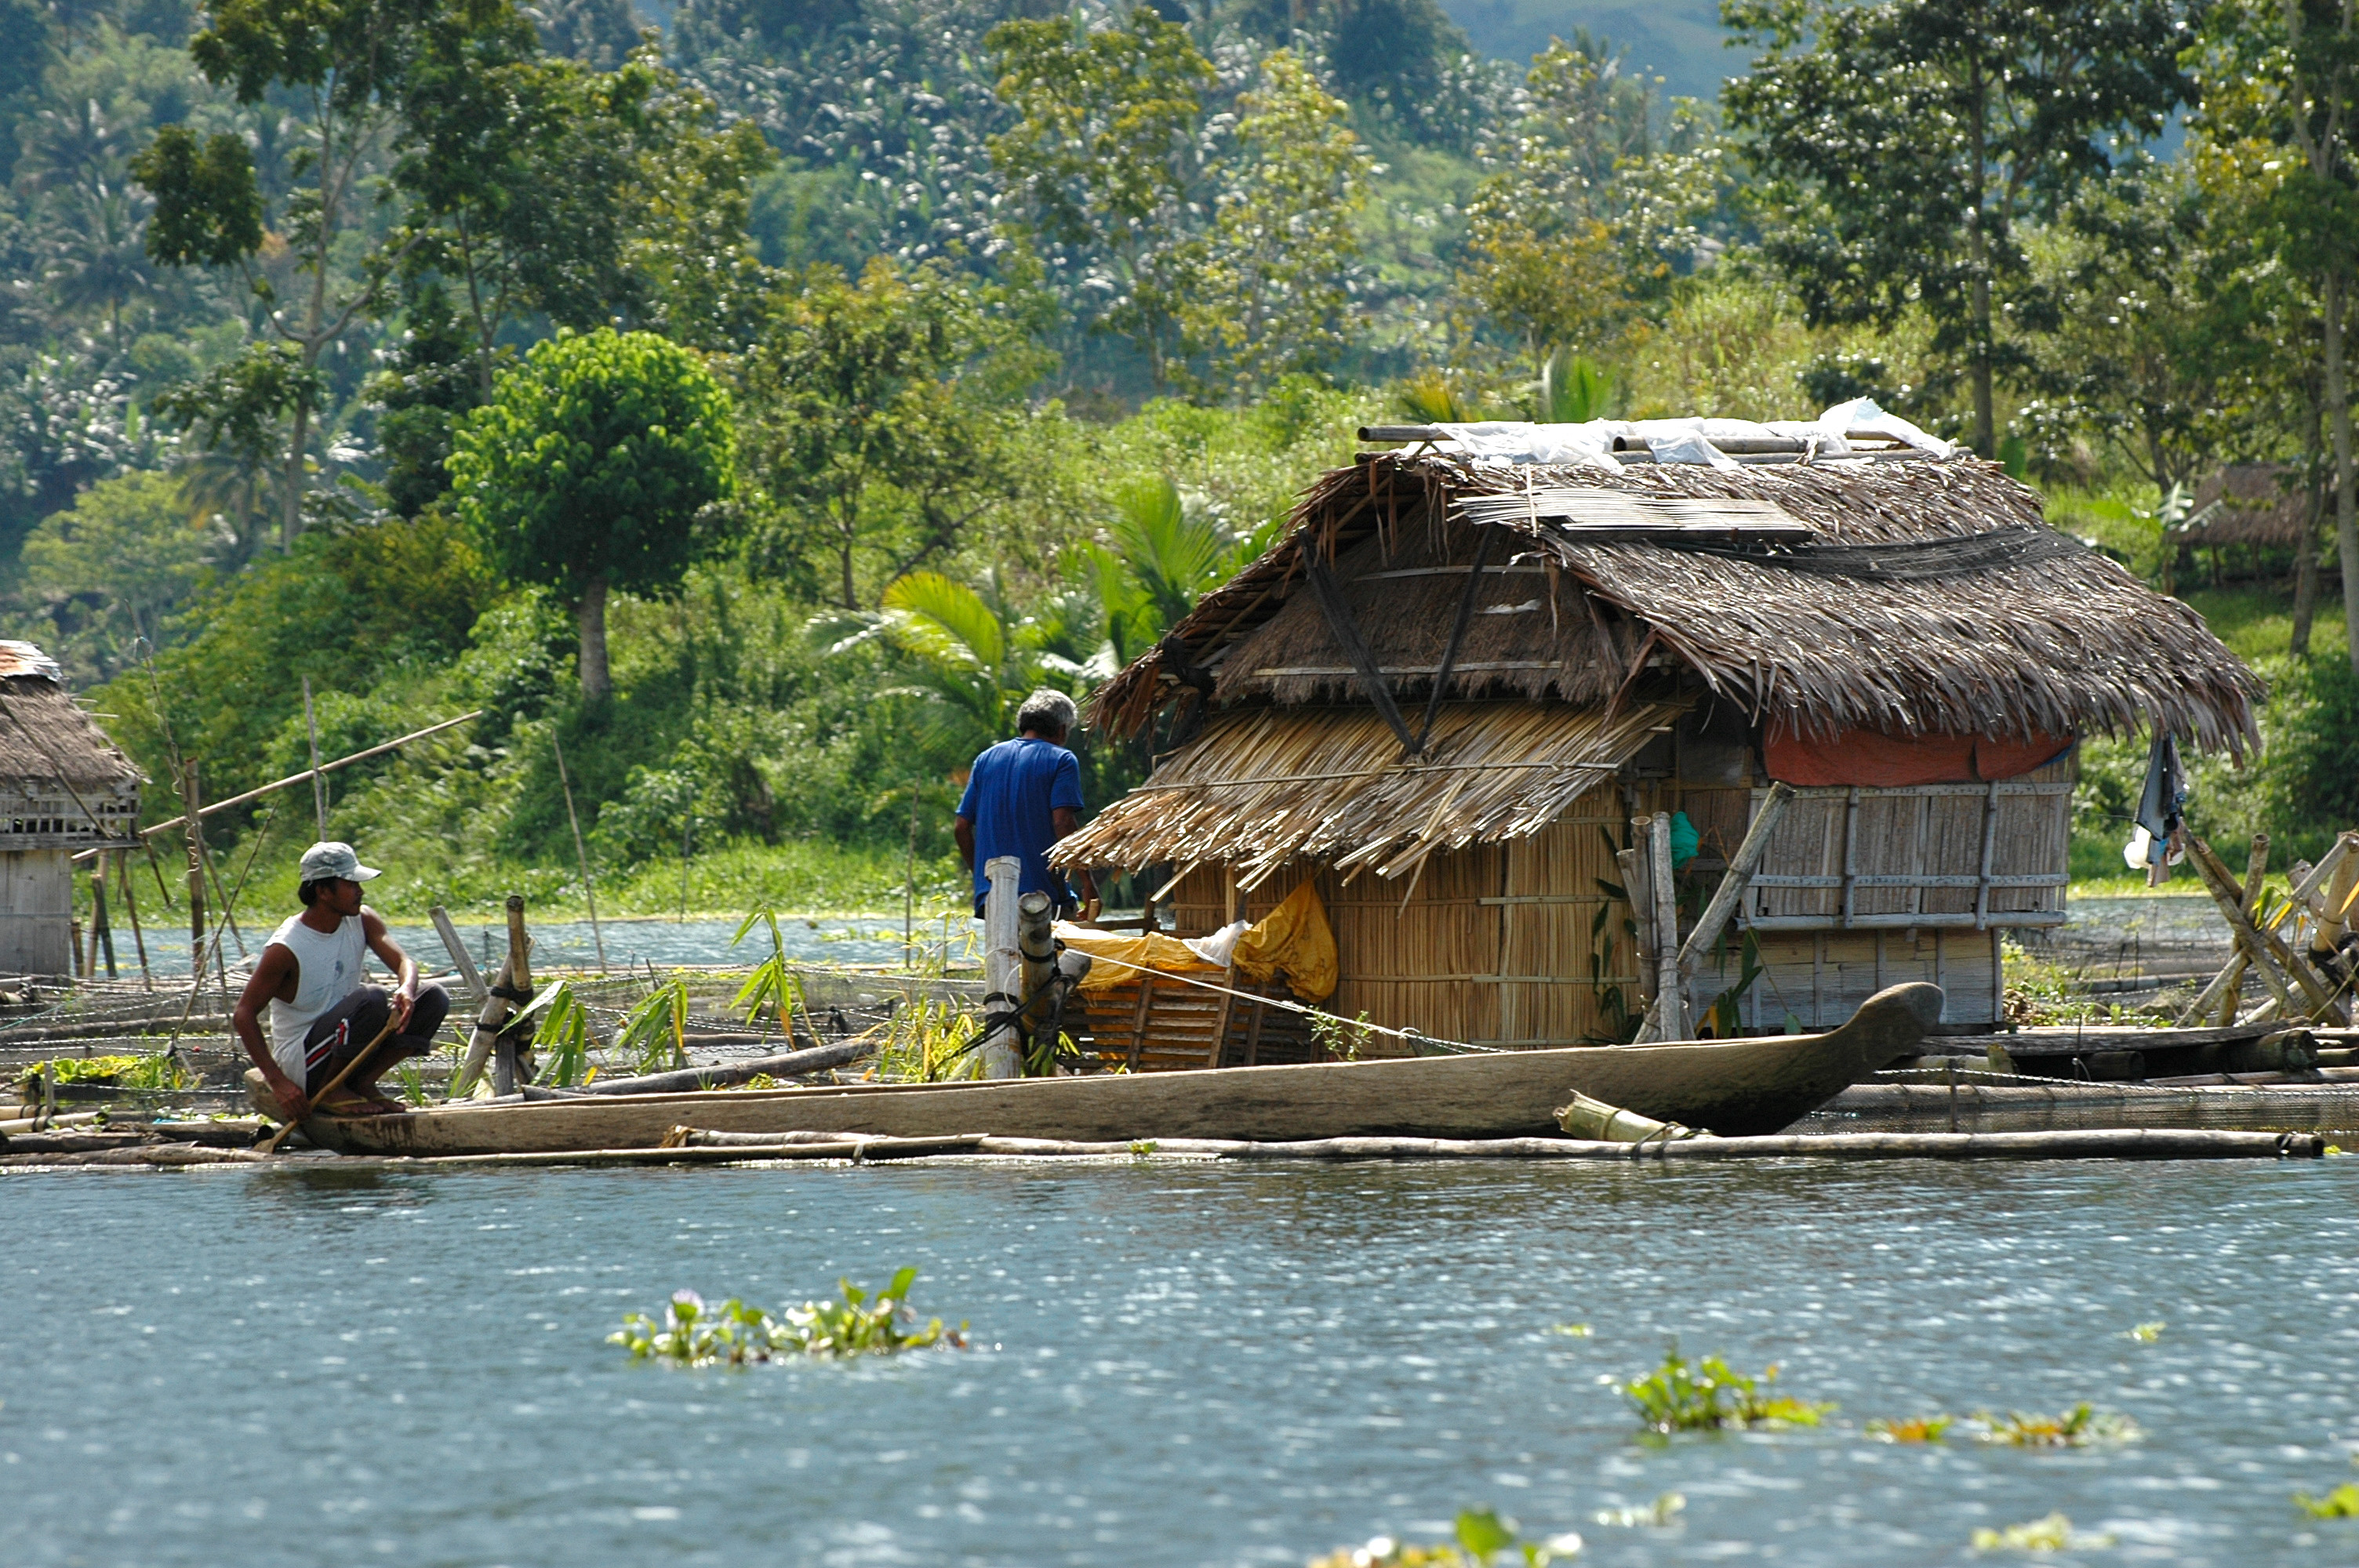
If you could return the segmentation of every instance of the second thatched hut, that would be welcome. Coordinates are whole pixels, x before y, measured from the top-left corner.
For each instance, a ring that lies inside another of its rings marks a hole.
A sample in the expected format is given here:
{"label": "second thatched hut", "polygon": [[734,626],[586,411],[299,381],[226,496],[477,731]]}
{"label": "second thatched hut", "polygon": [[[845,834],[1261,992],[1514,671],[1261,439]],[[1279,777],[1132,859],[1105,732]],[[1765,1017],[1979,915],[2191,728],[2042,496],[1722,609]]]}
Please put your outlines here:
{"label": "second thatched hut", "polygon": [[[1875,431],[1722,423],[1363,431],[1413,442],[1329,473],[1304,496],[1287,535],[1096,694],[1088,718],[1116,736],[1153,730],[1169,745],[1149,779],[1057,849],[1060,862],[1148,869],[1182,936],[1266,913],[1307,877],[1324,901],[1341,958],[1332,1011],[1478,1046],[1531,1047],[1627,1037],[1647,982],[1617,859],[1636,816],[1684,812],[1700,841],[1680,867],[1681,903],[1692,914],[1776,780],[1799,789],[1736,914],[1736,935],[1687,989],[1690,1014],[1753,1033],[1834,1023],[1882,986],[1921,978],[1944,986],[1952,1027],[2002,1015],[2001,935],[2061,923],[2077,740],[2160,727],[2198,749],[2248,749],[2262,686],[2188,608],[2041,522],[2039,497],[2000,470],[1886,419]],[[1243,1060],[1243,1011],[1225,1010],[1198,1064]],[[1134,1013],[1138,1034],[1154,1034],[1152,986]],[[1761,972],[1739,989],[1747,935]]]}

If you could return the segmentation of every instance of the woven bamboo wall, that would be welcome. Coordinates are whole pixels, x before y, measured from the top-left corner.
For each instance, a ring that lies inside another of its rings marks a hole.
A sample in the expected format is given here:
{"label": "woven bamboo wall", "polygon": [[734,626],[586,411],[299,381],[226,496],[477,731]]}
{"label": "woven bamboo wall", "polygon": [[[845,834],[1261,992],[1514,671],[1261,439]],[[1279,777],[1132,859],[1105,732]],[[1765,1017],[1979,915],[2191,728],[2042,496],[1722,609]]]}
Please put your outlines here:
{"label": "woven bamboo wall", "polygon": [[[1628,842],[1630,815],[1684,809],[1700,830],[1701,850],[1681,876],[1682,907],[1690,910],[1716,881],[1750,817],[1752,790],[1691,787],[1670,778],[1594,789],[1549,828],[1531,838],[1433,857],[1412,889],[1364,874],[1348,884],[1325,868],[1311,871],[1336,934],[1342,979],[1330,1011],[1467,1043],[1534,1047],[1611,1037],[1607,987],[1633,1010],[1643,1006],[1627,907],[1598,885],[1621,882],[1612,850]],[[1786,916],[1810,915],[1817,929],[1759,932],[1765,972],[1738,1007],[1747,1032],[1834,1025],[1884,986],[1921,979],[1944,987],[1949,1024],[1987,1022],[2004,1014],[1997,932],[1974,926],[1975,887],[1861,887],[1852,890],[1853,914],[1896,923],[1875,930],[1840,930],[1842,888],[1776,889],[1761,895],[1759,908]],[[1862,875],[1974,874],[1982,865],[1987,791],[1865,796],[1859,804],[1852,863]],[[2043,793],[2000,794],[1990,836],[1992,874],[2055,878],[2053,884],[1990,890],[1988,914],[2060,917],[2073,763],[2069,756],[2008,785],[2044,784]],[[1840,877],[1848,802],[1825,796],[1795,803],[1764,870]],[[1203,865],[1181,880],[1168,906],[1180,935],[1207,935],[1231,917],[1226,870]],[[1725,974],[1708,960],[1692,980],[1690,1009],[1699,1017],[1736,977],[1736,944],[1730,943]],[[1236,917],[1260,919],[1294,888],[1297,877],[1281,874],[1236,902]],[[1967,923],[1946,928],[1900,924],[1912,912]],[[1366,1054],[1392,1054],[1398,1044],[1377,1039]]]}
{"label": "woven bamboo wall", "polygon": [[[1627,841],[1628,816],[1619,784],[1591,791],[1569,814],[1535,837],[1433,856],[1412,887],[1364,874],[1348,882],[1324,867],[1312,871],[1337,939],[1341,981],[1327,1007],[1340,1015],[1474,1044],[1538,1046],[1603,1038],[1600,983],[1618,987],[1636,1004],[1636,963],[1625,906],[1615,899],[1599,934],[1598,916],[1609,902],[1599,882],[1620,883],[1611,851]],[[1182,935],[1209,934],[1228,919],[1227,874],[1222,867],[1194,870],[1174,891],[1169,909]],[[1280,874],[1238,903],[1238,917],[1258,920],[1293,890],[1298,878]],[[1640,793],[1641,810],[1669,792],[1650,784]],[[1398,1044],[1377,1039],[1365,1054],[1398,1054]],[[1735,812],[1743,811],[1744,791],[1710,792],[1732,797]]]}
{"label": "woven bamboo wall", "polygon": [[71,882],[68,851],[60,848],[0,853],[0,975],[68,976],[73,972],[71,954]]}

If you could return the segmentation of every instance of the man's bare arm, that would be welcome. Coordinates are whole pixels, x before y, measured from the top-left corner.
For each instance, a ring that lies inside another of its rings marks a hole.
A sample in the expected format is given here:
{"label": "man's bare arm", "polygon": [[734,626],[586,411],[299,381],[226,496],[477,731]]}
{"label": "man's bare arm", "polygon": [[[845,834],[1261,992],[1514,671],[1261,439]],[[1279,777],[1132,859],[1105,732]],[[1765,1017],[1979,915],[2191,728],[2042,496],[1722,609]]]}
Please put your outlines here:
{"label": "man's bare arm", "polygon": [[954,819],[954,838],[965,866],[971,872],[973,869],[976,847],[973,820],[958,815]]}
{"label": "man's bare arm", "polygon": [[386,923],[373,909],[364,906],[362,912],[364,939],[370,948],[397,978],[397,987],[392,1003],[393,1020],[397,1032],[407,1022],[418,993],[419,977],[416,962],[391,936]]}
{"label": "man's bare arm", "polygon": [[282,944],[267,944],[240,995],[232,1015],[233,1030],[288,1116],[300,1117],[309,1107],[303,1087],[287,1075],[265,1044],[260,1025],[262,1009],[297,977],[299,965],[294,954]]}

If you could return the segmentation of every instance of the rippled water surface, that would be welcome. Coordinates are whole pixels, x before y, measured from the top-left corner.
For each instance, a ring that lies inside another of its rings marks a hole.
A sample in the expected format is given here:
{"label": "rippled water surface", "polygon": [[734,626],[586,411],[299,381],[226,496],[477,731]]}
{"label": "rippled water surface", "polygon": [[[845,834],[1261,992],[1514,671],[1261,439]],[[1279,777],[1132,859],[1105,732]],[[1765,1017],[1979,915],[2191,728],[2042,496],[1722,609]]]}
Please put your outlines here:
{"label": "rippled water surface", "polygon": [[[0,1384],[0,1487],[9,1562],[45,1564],[1285,1564],[1376,1532],[1439,1533],[1460,1506],[1494,1503],[1536,1534],[1579,1528],[1591,1563],[1966,1563],[1972,1530],[2062,1512],[2115,1545],[2042,1561],[2243,1564],[2359,1561],[2359,1521],[2311,1525],[2288,1500],[2351,1479],[2359,1423],[2359,1160],[2282,1164],[1703,1167],[997,1165],[406,1173],[324,1168],[19,1175],[0,1182],[7,1373]],[[978,1349],[867,1364],[684,1372],[633,1364],[603,1336],[679,1286],[777,1305],[916,1263],[920,1307],[970,1321]],[[1610,1379],[1650,1367],[1669,1337],[1748,1368],[1781,1363],[1781,1389],[1843,1406],[1823,1431],[1643,1444]],[[2083,1400],[2132,1415],[2147,1434],[2128,1446],[2064,1453],[1877,1444],[1859,1431],[1868,1417],[1997,1407],[2057,1411]],[[1592,1514],[1674,1489],[1690,1500],[1676,1530],[1601,1527]],[[2169,1325],[2152,1346],[2125,1333],[2153,1319]]]}

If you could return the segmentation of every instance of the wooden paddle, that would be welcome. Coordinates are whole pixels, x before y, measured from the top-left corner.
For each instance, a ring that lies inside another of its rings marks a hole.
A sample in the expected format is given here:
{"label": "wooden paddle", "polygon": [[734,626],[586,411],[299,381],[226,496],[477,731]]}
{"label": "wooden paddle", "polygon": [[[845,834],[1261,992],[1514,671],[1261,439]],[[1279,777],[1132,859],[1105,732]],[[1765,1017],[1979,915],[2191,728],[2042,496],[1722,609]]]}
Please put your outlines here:
{"label": "wooden paddle", "polygon": [[[361,1052],[355,1054],[316,1097],[310,1097],[305,1114],[336,1092],[356,1070],[394,1031],[396,1019],[389,1014],[386,1023]],[[275,1153],[277,1144],[302,1120],[301,1116],[290,1119],[267,1139],[256,1146],[263,1154]]]}

